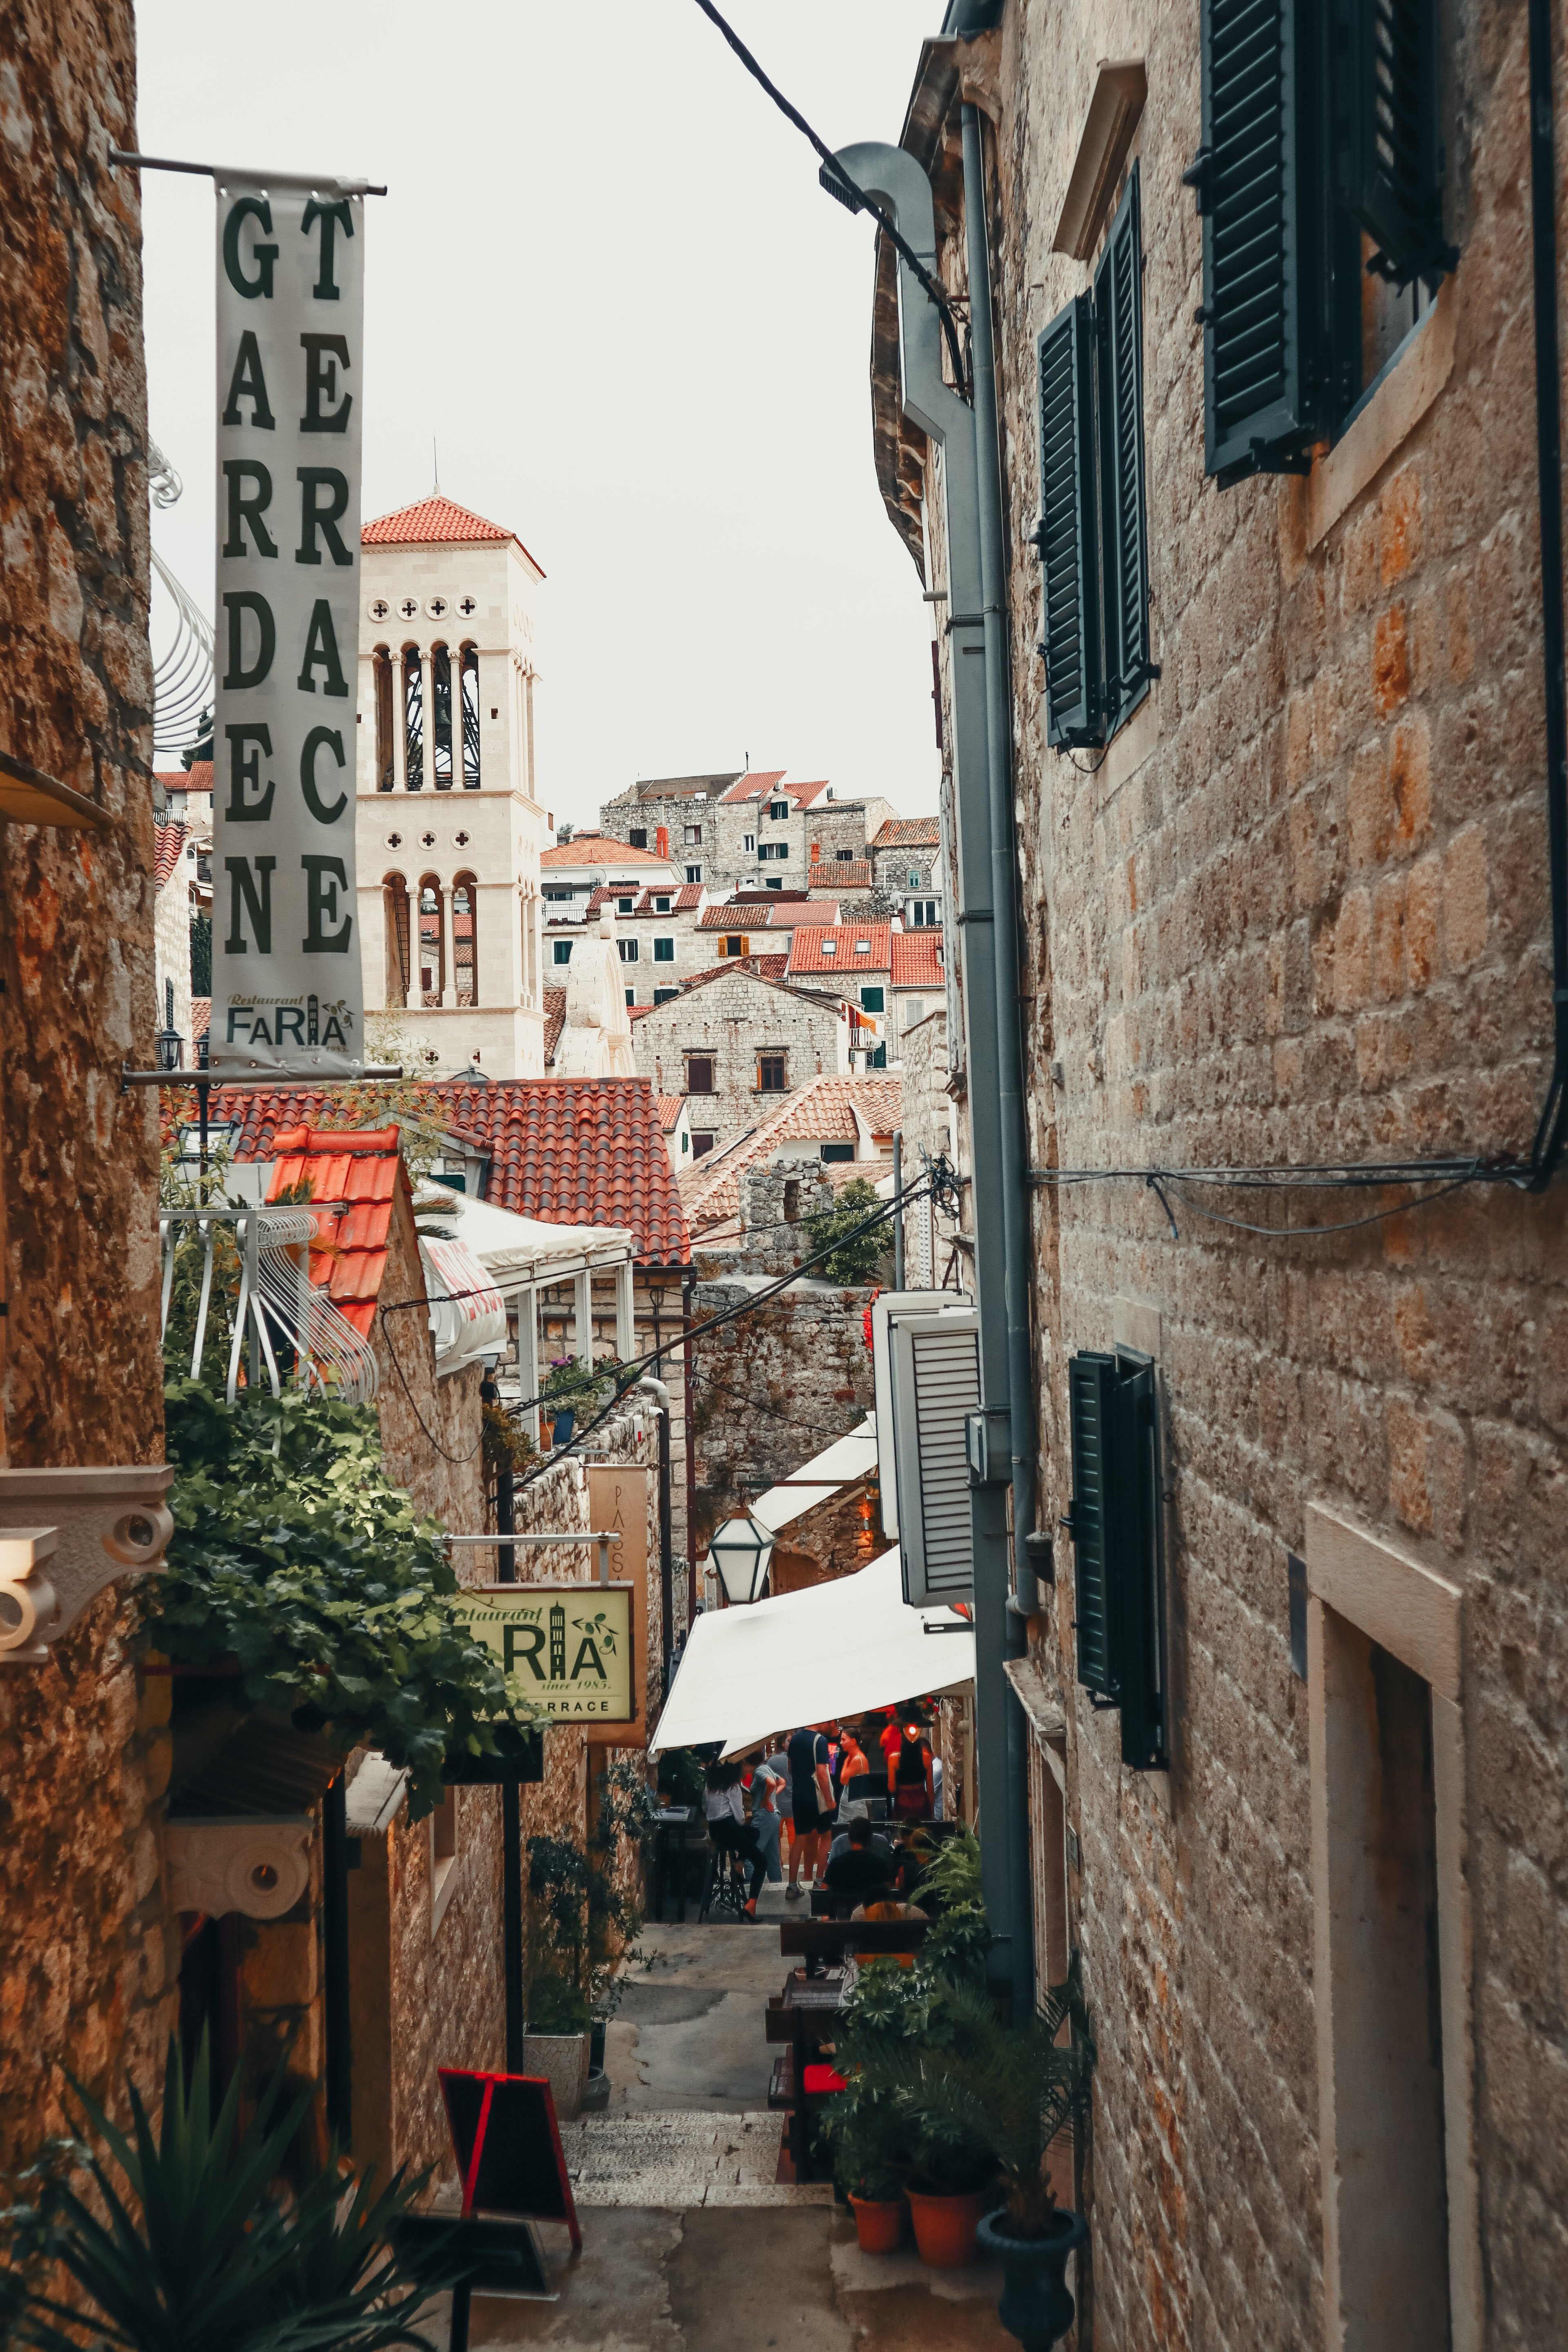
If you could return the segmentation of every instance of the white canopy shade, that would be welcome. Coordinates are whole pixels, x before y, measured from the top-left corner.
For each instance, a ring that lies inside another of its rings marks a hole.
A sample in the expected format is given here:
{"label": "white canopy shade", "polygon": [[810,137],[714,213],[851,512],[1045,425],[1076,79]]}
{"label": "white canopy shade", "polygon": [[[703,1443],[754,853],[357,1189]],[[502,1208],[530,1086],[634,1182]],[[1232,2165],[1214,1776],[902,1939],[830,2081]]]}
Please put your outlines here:
{"label": "white canopy shade", "polygon": [[791,1474],[788,1485],[770,1488],[751,1504],[752,1516],[775,1533],[847,1485],[855,1483],[878,1466],[877,1426],[874,1415],[868,1415],[859,1426]]}
{"label": "white canopy shade", "polygon": [[523,1216],[489,1202],[449,1192],[433,1183],[422,1188],[414,1203],[418,1214],[446,1222],[502,1289],[559,1282],[585,1268],[605,1270],[626,1262],[632,1255],[635,1236],[625,1229],[553,1223]]}
{"label": "white canopy shade", "polygon": [[[797,1592],[702,1615],[693,1626],[650,1751],[723,1741],[725,1753],[738,1753],[775,1733],[812,1722],[836,1720],[971,1681],[974,1673],[974,1636],[963,1619],[946,1607],[914,1610],[903,1602],[899,1553],[894,1549],[857,1573]],[[928,1623],[961,1629],[935,1637],[924,1632]]]}

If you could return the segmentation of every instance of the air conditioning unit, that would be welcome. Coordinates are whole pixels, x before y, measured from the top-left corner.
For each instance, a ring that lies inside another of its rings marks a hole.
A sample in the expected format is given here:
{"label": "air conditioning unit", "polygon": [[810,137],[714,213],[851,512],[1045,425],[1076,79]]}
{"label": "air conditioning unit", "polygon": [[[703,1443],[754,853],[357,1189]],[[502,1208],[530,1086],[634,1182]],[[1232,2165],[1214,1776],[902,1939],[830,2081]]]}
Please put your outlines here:
{"label": "air conditioning unit", "polygon": [[873,1305],[873,1349],[883,1529],[900,1542],[905,1601],[914,1607],[971,1600],[973,1589],[970,1480],[965,1443],[965,1422],[979,1407],[978,1315],[972,1302],[952,1292],[884,1294]]}

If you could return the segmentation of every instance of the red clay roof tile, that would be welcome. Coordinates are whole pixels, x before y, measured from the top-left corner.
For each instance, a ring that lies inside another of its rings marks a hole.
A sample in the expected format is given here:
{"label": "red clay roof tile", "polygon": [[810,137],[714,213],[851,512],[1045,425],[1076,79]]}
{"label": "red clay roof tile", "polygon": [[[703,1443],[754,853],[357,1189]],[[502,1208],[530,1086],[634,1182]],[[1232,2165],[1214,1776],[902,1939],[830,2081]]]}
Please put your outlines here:
{"label": "red clay roof tile", "polygon": [[515,540],[542,580],[543,571],[515,533],[488,520],[443,496],[431,496],[363,525],[361,542],[367,546],[396,544],[420,545],[483,542],[497,543]]}

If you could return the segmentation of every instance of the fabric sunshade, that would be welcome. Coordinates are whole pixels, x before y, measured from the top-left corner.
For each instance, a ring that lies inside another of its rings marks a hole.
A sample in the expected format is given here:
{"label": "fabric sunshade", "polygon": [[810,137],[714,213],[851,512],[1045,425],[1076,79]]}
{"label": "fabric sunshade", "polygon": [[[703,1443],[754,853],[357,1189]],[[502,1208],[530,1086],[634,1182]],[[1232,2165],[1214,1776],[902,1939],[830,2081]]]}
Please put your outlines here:
{"label": "fabric sunshade", "polygon": [[[703,1613],[694,1625],[650,1748],[662,1749],[722,1741],[727,1754],[742,1751],[774,1733],[900,1703],[920,1695],[968,1683],[974,1675],[974,1635],[950,1608],[911,1609],[902,1600],[899,1554],[895,1549],[852,1576],[754,1604]],[[924,1632],[927,1624],[958,1628],[935,1638]]]}

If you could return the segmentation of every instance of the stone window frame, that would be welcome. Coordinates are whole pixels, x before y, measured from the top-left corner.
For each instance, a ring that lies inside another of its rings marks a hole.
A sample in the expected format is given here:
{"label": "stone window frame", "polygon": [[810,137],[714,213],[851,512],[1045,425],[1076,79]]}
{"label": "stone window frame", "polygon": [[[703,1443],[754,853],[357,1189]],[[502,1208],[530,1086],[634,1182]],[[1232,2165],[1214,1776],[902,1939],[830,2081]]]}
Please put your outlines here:
{"label": "stone window frame", "polygon": [[429,1843],[431,1882],[431,1934],[437,1932],[456,1891],[462,1855],[459,1789],[453,1784],[445,1790],[442,1800],[429,1817]]}
{"label": "stone window frame", "polygon": [[[789,1092],[787,1049],[783,1047],[758,1049],[756,1082],[753,1092],[779,1095]],[[763,1064],[775,1062],[779,1065],[780,1079],[777,1086],[766,1086],[763,1077]]]}
{"label": "stone window frame", "polygon": [[[684,1090],[689,1097],[695,1095],[706,1100],[716,1097],[719,1091],[716,1055],[710,1052],[687,1052],[684,1057],[686,1085]],[[708,1083],[700,1087],[692,1084],[693,1067],[700,1064],[707,1070]]]}
{"label": "stone window frame", "polygon": [[569,940],[556,940],[552,942],[552,968],[562,968],[570,964],[574,942]]}
{"label": "stone window frame", "polygon": [[1310,1503],[1306,1512],[1308,1696],[1315,1992],[1322,2192],[1324,2343],[1333,2352],[1345,2341],[1341,2162],[1338,2134],[1338,2081],[1354,2067],[1350,2033],[1336,2033],[1336,2015],[1353,2026],[1358,1938],[1335,1927],[1335,1865],[1356,1827],[1337,1822],[1331,1801],[1331,1742],[1340,1736],[1344,1701],[1332,1690],[1330,1662],[1334,1617],[1400,1662],[1429,1688],[1436,1826],[1436,1874],[1451,2352],[1481,2352],[1485,2334],[1476,2140],[1472,1929],[1466,1795],[1466,1741],[1462,1685],[1463,1595],[1460,1588],[1327,1506]]}

